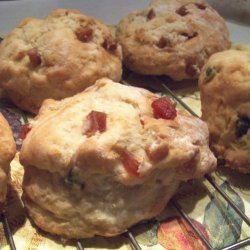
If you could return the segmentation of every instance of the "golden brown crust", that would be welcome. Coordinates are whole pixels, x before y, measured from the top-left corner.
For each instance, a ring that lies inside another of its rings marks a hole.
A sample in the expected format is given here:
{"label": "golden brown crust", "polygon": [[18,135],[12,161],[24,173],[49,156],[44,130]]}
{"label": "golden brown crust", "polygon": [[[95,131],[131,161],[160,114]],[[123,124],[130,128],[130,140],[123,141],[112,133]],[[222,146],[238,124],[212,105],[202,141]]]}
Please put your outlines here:
{"label": "golden brown crust", "polygon": [[250,139],[250,131],[247,127],[247,123],[250,128],[250,97],[249,93],[250,89],[250,63],[250,51],[245,51],[229,50],[224,52],[218,53],[212,56],[204,67],[199,80],[199,86],[201,94],[202,112],[202,117],[208,124],[211,140],[210,140],[212,148],[220,158],[226,161],[225,165],[244,173],[250,173]]}
{"label": "golden brown crust", "polygon": [[[137,222],[142,220],[149,219],[160,213],[165,206],[167,201],[173,196],[180,182],[173,179],[164,180],[165,184],[158,183],[157,175],[145,181],[145,187],[141,186],[128,186],[124,187],[121,183],[113,181],[108,177],[103,178],[98,175],[92,175],[93,185],[87,182],[83,190],[77,185],[71,187],[63,181],[61,177],[56,174],[52,174],[49,172],[32,167],[26,169],[24,184],[24,193],[23,200],[29,215],[39,227],[48,232],[68,238],[87,238],[95,235],[112,236],[122,233]],[[161,175],[167,175],[172,176],[172,170],[168,171],[158,173],[158,177]]]}
{"label": "golden brown crust", "polygon": [[76,94],[92,84],[98,79],[102,77],[107,77],[119,82],[121,75],[121,48],[114,40],[110,31],[107,26],[92,17],[86,16],[77,11],[73,10],[57,9],[49,14],[45,19],[26,18],[0,43],[0,86],[8,91],[13,102],[21,108],[36,114],[41,106],[42,101],[48,98],[61,99]]}
{"label": "golden brown crust", "polygon": [[13,158],[14,158],[16,150],[15,143],[12,132],[7,121],[5,119],[1,113],[0,114],[0,203],[4,203],[6,198],[7,188],[7,184],[9,179],[10,167],[10,163]]}
{"label": "golden brown crust", "polygon": [[[43,104],[31,130],[24,141],[20,156],[20,160],[25,168],[23,201],[31,217],[39,227],[49,232],[71,238],[91,237],[97,234],[106,236],[110,236],[122,233],[129,227],[142,220],[152,218],[161,212],[181,181],[193,178],[198,178],[215,169],[216,161],[208,147],[208,130],[205,123],[198,119],[179,111],[175,120],[155,119],[153,113],[151,103],[160,97],[143,89],[125,86],[106,79],[100,79],[96,84],[79,94],[61,101],[48,100]],[[102,132],[96,132],[90,136],[86,133],[89,127],[88,114],[93,110],[106,113],[106,130]]]}
{"label": "golden brown crust", "polygon": [[145,10],[134,12],[122,19],[118,26],[116,35],[119,42],[122,45],[125,65],[130,69],[140,74],[151,75],[167,75],[176,80],[198,78],[200,70],[211,54],[230,48],[229,33],[224,21],[215,10],[210,7],[206,1],[202,0],[158,0],[152,2]]}

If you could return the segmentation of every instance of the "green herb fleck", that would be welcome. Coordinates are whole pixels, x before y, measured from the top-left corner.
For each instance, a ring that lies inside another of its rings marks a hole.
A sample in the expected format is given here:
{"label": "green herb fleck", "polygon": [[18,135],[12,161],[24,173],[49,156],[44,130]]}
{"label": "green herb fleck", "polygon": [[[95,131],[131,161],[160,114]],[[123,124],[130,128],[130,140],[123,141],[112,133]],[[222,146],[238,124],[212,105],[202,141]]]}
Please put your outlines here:
{"label": "green herb fleck", "polygon": [[210,67],[207,68],[206,71],[205,83],[207,83],[211,81],[215,76],[217,73],[216,69],[210,66]]}
{"label": "green herb fleck", "polygon": [[217,165],[220,166],[225,166],[226,162],[225,159],[219,158],[217,160]]}
{"label": "green herb fleck", "polygon": [[250,127],[250,119],[246,117],[243,117],[239,118],[236,122],[236,127],[235,134],[237,138],[239,138],[246,134],[247,134],[248,130]]}
{"label": "green herb fleck", "polygon": [[85,186],[85,184],[78,179],[80,178],[77,178],[77,175],[73,173],[73,170],[70,170],[66,178],[64,178],[64,183],[69,187],[73,188],[77,188],[83,190]]}

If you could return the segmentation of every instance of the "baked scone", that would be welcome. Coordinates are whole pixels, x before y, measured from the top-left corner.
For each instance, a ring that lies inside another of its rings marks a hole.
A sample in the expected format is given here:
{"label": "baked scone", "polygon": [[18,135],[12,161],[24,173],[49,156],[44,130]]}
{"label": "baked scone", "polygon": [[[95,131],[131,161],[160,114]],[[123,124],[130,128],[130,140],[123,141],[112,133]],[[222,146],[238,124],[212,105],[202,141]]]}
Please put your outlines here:
{"label": "baked scone", "polygon": [[202,119],[208,123],[210,134],[210,142],[212,148],[225,165],[244,173],[250,173],[250,51],[230,50],[218,53],[212,56],[204,67],[199,80],[199,86],[201,95],[202,113]]}
{"label": "baked scone", "polygon": [[51,12],[45,19],[27,18],[22,21],[0,44],[0,86],[7,91],[10,97],[15,104],[22,109],[29,111],[33,113],[37,113],[43,100],[48,98],[57,99],[61,99],[76,94],[94,83],[98,78],[106,77],[119,82],[121,75],[121,47],[115,42],[110,31],[107,26],[94,18],[82,14],[76,10],[57,9]]}
{"label": "baked scone", "polygon": [[198,78],[201,68],[207,60],[213,53],[230,48],[229,32],[223,19],[205,0],[155,0],[144,10],[133,12],[121,20],[118,26],[116,34],[118,42],[122,45],[123,50],[124,64],[131,70],[137,73],[147,75],[167,75],[176,80]]}
{"label": "baked scone", "polygon": [[123,232],[132,225],[142,220],[152,218],[161,212],[181,181],[193,178],[198,178],[215,169],[216,161],[208,146],[208,129],[204,122],[181,111],[176,111],[174,104],[167,97],[162,98],[143,89],[122,85],[107,79],[101,79],[83,92],[79,94],[61,101],[45,100],[23,144],[20,155],[20,160],[25,168],[23,187],[23,200],[29,215],[39,227],[48,232],[70,238],[80,238],[91,237],[95,235],[112,236]]}
{"label": "baked scone", "polygon": [[9,180],[10,164],[11,160],[14,158],[16,150],[15,142],[13,136],[11,129],[8,123],[1,113],[0,114],[0,211],[2,210],[6,199],[7,189],[7,185]]}

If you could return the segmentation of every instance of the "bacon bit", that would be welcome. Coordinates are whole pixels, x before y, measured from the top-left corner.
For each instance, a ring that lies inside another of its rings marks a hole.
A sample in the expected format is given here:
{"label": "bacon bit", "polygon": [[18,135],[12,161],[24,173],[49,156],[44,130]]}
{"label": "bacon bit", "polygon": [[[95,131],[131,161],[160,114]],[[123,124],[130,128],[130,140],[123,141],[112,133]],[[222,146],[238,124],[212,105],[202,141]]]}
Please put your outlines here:
{"label": "bacon bit", "polygon": [[151,8],[147,15],[147,20],[149,21],[153,19],[156,15],[154,9]]}
{"label": "bacon bit", "polygon": [[195,77],[197,74],[197,70],[194,64],[188,63],[187,64],[185,70],[186,74],[191,77]]}
{"label": "bacon bit", "polygon": [[20,132],[19,137],[20,138],[23,140],[25,139],[27,135],[30,131],[32,128],[31,124],[29,123],[27,123],[23,125]]}
{"label": "bacon bit", "polygon": [[116,49],[117,47],[117,43],[115,42],[113,42],[109,45],[108,50],[112,51]]}
{"label": "bacon bit", "polygon": [[102,45],[105,49],[109,51],[113,51],[117,49],[117,43],[113,41],[109,41],[108,39],[105,39]]}
{"label": "bacon bit", "polygon": [[167,119],[174,120],[177,114],[175,107],[175,106],[168,98],[164,97],[163,97],[158,99],[154,101],[153,101],[151,105],[153,109],[153,113],[155,118],[158,119],[162,118],[163,119]]}
{"label": "bacon bit", "polygon": [[202,10],[205,10],[206,8],[206,6],[202,4],[198,3],[195,3],[195,4],[197,7],[198,8]]}
{"label": "bacon bit", "polygon": [[182,16],[186,16],[188,13],[189,15],[189,13],[185,6],[183,6],[177,10],[176,13]]}
{"label": "bacon bit", "polygon": [[98,131],[102,133],[102,132],[106,131],[106,114],[103,112],[96,111],[92,111],[88,114],[87,118],[87,122],[89,122],[89,127],[85,133],[87,136],[88,137],[92,136],[93,135]]}
{"label": "bacon bit", "polygon": [[38,66],[40,65],[42,61],[41,62],[41,57],[37,49],[38,48],[33,48],[29,50],[28,50],[27,54],[28,54],[30,61],[31,62],[33,66]]}
{"label": "bacon bit", "polygon": [[139,177],[138,168],[139,170],[140,163],[135,159],[133,157],[129,152],[125,151],[124,151],[121,156],[122,157],[122,161],[121,159],[123,166],[124,164],[124,167],[129,174],[135,177]]}
{"label": "bacon bit", "polygon": [[142,127],[144,127],[145,123],[143,119],[140,119],[140,124],[141,122]]}
{"label": "bacon bit", "polygon": [[195,166],[197,165],[197,155],[196,155],[191,158],[191,159],[184,163],[182,167],[177,170],[180,174],[180,175],[185,176],[189,176],[193,175],[195,170]]}
{"label": "bacon bit", "polygon": [[91,41],[91,40],[93,36],[93,30],[90,28],[86,27],[82,27],[80,28],[76,31],[76,35],[77,37],[80,41],[85,43]]}
{"label": "bacon bit", "polygon": [[165,143],[161,143],[161,144],[156,146],[152,145],[150,147],[146,148],[146,152],[148,156],[151,159],[149,160],[156,161],[160,161],[164,159],[168,154],[169,150],[167,144]]}
{"label": "bacon bit", "polygon": [[170,46],[171,45],[169,39],[168,41],[165,37],[161,37],[157,44],[157,47],[161,48],[161,49],[167,46]]}

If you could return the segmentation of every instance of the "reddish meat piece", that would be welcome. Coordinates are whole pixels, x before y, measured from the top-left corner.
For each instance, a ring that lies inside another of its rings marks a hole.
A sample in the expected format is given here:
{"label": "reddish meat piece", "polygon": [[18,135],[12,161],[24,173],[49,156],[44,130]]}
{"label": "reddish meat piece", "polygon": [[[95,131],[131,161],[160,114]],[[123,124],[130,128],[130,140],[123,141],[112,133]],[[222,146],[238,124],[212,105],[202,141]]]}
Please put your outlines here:
{"label": "reddish meat piece", "polygon": [[153,19],[156,15],[154,9],[150,9],[150,10],[147,15],[147,19],[148,21]]}
{"label": "reddish meat piece", "polygon": [[20,132],[19,136],[21,139],[25,139],[27,135],[30,131],[32,128],[31,124],[29,123],[27,123],[23,125]]}
{"label": "reddish meat piece", "polygon": [[27,54],[28,54],[31,64],[36,67],[37,65],[38,67],[41,63],[42,62],[41,57],[37,49],[35,48],[28,50]]}
{"label": "reddish meat piece", "polygon": [[197,7],[198,8],[202,10],[205,10],[206,8],[206,6],[202,4],[196,3],[195,4]]}
{"label": "reddish meat piece", "polygon": [[117,49],[117,43],[114,41],[108,40],[110,39],[105,39],[102,45],[105,49],[109,51],[113,51]]}
{"label": "reddish meat piece", "polygon": [[163,97],[158,99],[154,101],[153,101],[152,105],[151,105],[153,109],[153,113],[155,118],[158,119],[162,118],[163,119],[171,119],[171,120],[175,119],[175,118],[177,114],[175,106],[167,97]]}
{"label": "reddish meat piece", "polygon": [[85,132],[85,133],[88,137],[93,135],[98,131],[102,133],[102,132],[106,131],[106,114],[103,112],[96,111],[92,111],[88,114],[87,119],[88,123],[89,121],[89,127]]}
{"label": "reddish meat piece", "polygon": [[161,37],[157,44],[158,47],[162,49],[163,48],[171,46],[171,42],[167,39],[163,37]]}
{"label": "reddish meat piece", "polygon": [[188,9],[187,11],[186,6],[183,6],[177,10],[176,13],[180,15],[181,16],[185,16],[189,14]]}
{"label": "reddish meat piece", "polygon": [[124,166],[124,167],[129,174],[135,177],[139,177],[139,175],[138,171],[140,163],[135,159],[133,157],[129,152],[124,151],[122,154],[122,162]]}
{"label": "reddish meat piece", "polygon": [[76,35],[78,39],[82,42],[87,43],[85,42],[90,42],[92,40],[93,34],[93,30],[90,28],[86,27],[82,27],[80,28],[76,31]]}

